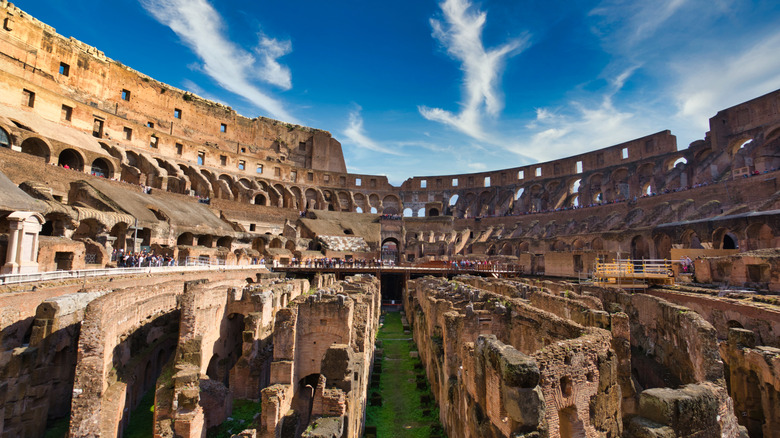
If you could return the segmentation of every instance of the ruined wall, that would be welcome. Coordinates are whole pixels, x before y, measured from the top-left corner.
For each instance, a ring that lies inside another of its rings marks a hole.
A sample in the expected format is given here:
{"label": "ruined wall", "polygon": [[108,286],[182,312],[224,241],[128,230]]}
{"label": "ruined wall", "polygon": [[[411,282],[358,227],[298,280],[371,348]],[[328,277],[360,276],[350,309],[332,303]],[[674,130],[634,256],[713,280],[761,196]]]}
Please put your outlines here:
{"label": "ruined wall", "polygon": [[[143,393],[154,383],[146,364],[153,358],[168,356],[175,345],[178,324],[177,297],[185,290],[181,281],[172,282],[146,287],[138,287],[116,290],[93,301],[86,308],[78,343],[78,354],[71,409],[70,433],[74,435],[113,436],[129,418],[129,411],[135,408]],[[155,368],[159,370],[163,367],[159,360]]]}
{"label": "ruined wall", "polygon": [[175,356],[164,372],[166,377],[157,382],[155,402],[155,436],[200,437],[209,428],[220,424],[231,414],[233,398],[259,400],[261,389],[267,385],[272,330],[276,312],[287,306],[290,301],[310,288],[307,280],[290,280],[286,281],[266,280],[250,285],[235,280],[224,282],[203,282],[189,286],[179,301],[181,319]]}
{"label": "ruined wall", "polygon": [[297,298],[289,308],[278,311],[273,336],[274,348],[270,386],[262,390],[262,423],[259,436],[272,437],[289,430],[301,433],[311,423],[334,428],[334,436],[361,437],[370,367],[373,362],[374,341],[378,324],[380,297],[378,279],[357,276],[310,295]]}
{"label": "ruined wall", "polygon": [[585,436],[619,435],[622,425],[620,418],[620,388],[617,381],[617,360],[610,347],[611,335],[606,331],[581,326],[530,306],[519,300],[472,287],[462,282],[450,282],[428,278],[409,282],[405,308],[434,393],[440,406],[442,423],[450,436],[507,436],[538,431],[544,436],[559,436],[574,431]]}

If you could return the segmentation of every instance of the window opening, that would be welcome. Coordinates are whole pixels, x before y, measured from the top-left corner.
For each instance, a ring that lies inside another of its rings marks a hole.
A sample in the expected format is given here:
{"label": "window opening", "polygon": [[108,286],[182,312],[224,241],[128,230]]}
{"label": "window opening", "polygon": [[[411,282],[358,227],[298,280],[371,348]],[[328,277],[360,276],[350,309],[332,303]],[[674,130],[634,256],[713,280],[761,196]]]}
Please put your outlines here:
{"label": "window opening", "polygon": [[72,119],[72,112],[73,108],[67,105],[62,104],[62,119],[66,121],[71,121]]}

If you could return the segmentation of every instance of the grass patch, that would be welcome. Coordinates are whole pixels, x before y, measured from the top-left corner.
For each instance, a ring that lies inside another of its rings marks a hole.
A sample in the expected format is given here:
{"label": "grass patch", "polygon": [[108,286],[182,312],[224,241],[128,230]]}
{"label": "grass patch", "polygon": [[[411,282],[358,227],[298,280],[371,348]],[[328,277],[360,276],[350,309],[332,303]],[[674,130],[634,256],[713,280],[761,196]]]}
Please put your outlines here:
{"label": "grass patch", "polygon": [[379,388],[372,388],[369,392],[369,401],[376,392],[382,397],[382,406],[368,406],[366,425],[377,427],[377,437],[394,437],[427,438],[434,432],[442,433],[438,419],[438,409],[434,402],[425,406],[421,402],[421,396],[426,395],[433,401],[427,381],[423,378],[425,389],[418,389],[418,373],[424,373],[419,358],[411,358],[409,354],[415,344],[409,340],[411,334],[404,334],[400,313],[392,312],[385,314],[384,324],[376,338],[382,341],[384,352]]}
{"label": "grass patch", "polygon": [[245,400],[235,400],[233,403],[233,410],[228,420],[219,425],[209,429],[207,433],[207,438],[230,438],[232,434],[237,434],[243,430],[255,427],[252,422],[256,414],[261,413],[261,403]]}
{"label": "grass patch", "polygon": [[144,395],[140,403],[136,409],[132,411],[129,424],[123,435],[124,438],[147,438],[153,436],[154,418],[154,410],[155,390],[152,386]]}

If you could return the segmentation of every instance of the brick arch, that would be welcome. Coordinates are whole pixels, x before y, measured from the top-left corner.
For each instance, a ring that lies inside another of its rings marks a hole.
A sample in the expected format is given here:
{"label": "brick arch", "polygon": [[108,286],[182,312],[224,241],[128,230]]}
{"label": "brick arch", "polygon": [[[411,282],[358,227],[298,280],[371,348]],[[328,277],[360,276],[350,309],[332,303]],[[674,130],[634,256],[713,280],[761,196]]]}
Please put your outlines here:
{"label": "brick arch", "polygon": [[[21,145],[21,151],[24,153],[40,157],[44,159],[46,163],[49,163],[54,149],[48,141],[42,138],[35,136],[31,136],[22,141]],[[66,148],[62,150],[70,149],[75,151],[75,149],[70,148]],[[84,162],[84,160],[82,155],[82,167]],[[60,153],[56,154],[59,156]]]}

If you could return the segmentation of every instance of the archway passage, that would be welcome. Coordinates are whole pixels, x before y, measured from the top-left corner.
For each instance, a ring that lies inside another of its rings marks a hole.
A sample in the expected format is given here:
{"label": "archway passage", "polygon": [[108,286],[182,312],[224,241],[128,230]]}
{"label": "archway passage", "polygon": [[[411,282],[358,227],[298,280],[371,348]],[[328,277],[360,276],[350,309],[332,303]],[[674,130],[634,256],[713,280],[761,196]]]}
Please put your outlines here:
{"label": "archway passage", "polygon": [[733,234],[729,233],[728,233],[723,236],[722,249],[738,249],[738,242],[736,238]]}
{"label": "archway passage", "polygon": [[254,204],[257,205],[266,205],[267,203],[266,198],[263,194],[259,194],[255,196],[254,200]]}
{"label": "archway passage", "polygon": [[382,246],[381,255],[381,259],[383,263],[388,262],[388,263],[397,264],[399,255],[399,242],[394,238],[388,238],[383,241]]}
{"label": "archway passage", "polygon": [[37,138],[32,137],[23,141],[21,147],[22,152],[31,155],[37,156],[43,158],[48,162],[50,154],[48,146],[41,140]]}
{"label": "archway passage", "polygon": [[91,169],[91,175],[107,178],[111,178],[111,173],[109,163],[105,160],[101,158],[97,158],[92,162]]}
{"label": "archway passage", "polygon": [[79,153],[72,149],[65,149],[60,153],[58,161],[58,165],[78,171],[82,171],[84,164],[82,158]]}

